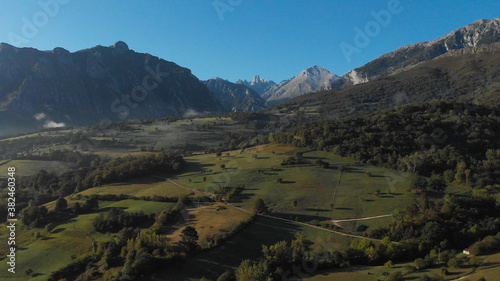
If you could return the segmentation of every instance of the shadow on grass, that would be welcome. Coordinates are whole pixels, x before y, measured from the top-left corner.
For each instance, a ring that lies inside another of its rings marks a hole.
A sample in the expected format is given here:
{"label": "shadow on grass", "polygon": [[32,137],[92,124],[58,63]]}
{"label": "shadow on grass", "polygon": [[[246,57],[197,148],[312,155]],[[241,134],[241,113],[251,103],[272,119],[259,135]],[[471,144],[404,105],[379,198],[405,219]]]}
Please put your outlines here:
{"label": "shadow on grass", "polygon": [[109,211],[113,209],[118,209],[125,210],[129,208],[127,207],[107,207],[99,209],[99,212],[105,212]]}
{"label": "shadow on grass", "polygon": [[328,212],[331,210],[327,209],[311,208],[305,208],[304,210],[308,211],[319,212]]}
{"label": "shadow on grass", "polygon": [[67,229],[65,228],[58,228],[56,229],[51,232],[52,234],[56,234],[61,232]]}
{"label": "shadow on grass", "polygon": [[[235,198],[231,198],[230,202],[233,203],[241,203],[246,200],[248,200],[254,196],[255,196],[255,193],[249,193],[245,192],[240,194]],[[245,191],[247,191],[246,189]]]}
{"label": "shadow on grass", "polygon": [[274,212],[270,214],[270,215],[275,217],[287,219],[294,221],[301,222],[309,222],[313,220],[323,221],[324,220],[330,220],[330,218],[323,216],[307,215],[299,214],[295,214],[276,212]]}
{"label": "shadow on grass", "polygon": [[185,166],[184,173],[191,172],[199,172],[205,169],[205,168],[214,167],[215,167],[215,164],[202,164],[198,162],[193,162],[187,161]]}
{"label": "shadow on grass", "polygon": [[373,175],[372,173],[371,177],[376,178],[384,178],[387,176],[381,175]]}
{"label": "shadow on grass", "polygon": [[45,238],[41,238],[40,240],[45,240],[43,241],[47,240],[51,240],[55,238],[53,237],[43,237]]}

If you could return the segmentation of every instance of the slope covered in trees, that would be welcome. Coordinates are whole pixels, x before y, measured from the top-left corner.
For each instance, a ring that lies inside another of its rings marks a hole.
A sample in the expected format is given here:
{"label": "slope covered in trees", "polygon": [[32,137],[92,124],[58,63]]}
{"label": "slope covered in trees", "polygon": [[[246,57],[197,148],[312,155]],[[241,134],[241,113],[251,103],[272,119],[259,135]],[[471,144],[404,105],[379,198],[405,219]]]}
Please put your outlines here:
{"label": "slope covered in trees", "polygon": [[500,183],[500,133],[497,129],[500,125],[500,111],[496,108],[490,108],[462,103],[440,101],[436,102],[410,105],[360,118],[312,121],[297,127],[289,132],[271,134],[269,139],[277,142],[330,151],[342,156],[347,156],[359,161],[425,176],[439,175],[449,182],[455,181],[458,183],[473,187],[485,187]]}

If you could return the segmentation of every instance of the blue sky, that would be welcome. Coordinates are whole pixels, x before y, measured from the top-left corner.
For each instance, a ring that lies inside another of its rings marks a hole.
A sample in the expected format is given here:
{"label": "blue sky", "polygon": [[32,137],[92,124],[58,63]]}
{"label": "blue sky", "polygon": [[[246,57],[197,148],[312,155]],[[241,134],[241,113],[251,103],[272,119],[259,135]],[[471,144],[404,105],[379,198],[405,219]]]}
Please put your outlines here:
{"label": "blue sky", "polygon": [[[0,41],[23,47],[32,47],[44,50],[62,47],[73,52],[98,45],[109,46],[120,40],[124,41],[135,51],[149,53],[191,69],[198,78],[207,79],[216,76],[233,81],[240,79],[251,79],[255,73],[277,82],[297,75],[301,70],[313,65],[319,65],[336,74],[343,74],[403,45],[434,39],[479,19],[489,19],[500,17],[500,1],[467,1],[453,0],[431,1],[391,0],[357,0],[347,1],[325,0],[312,1],[286,0],[151,0],[147,1],[89,0],[42,0],[38,1],[2,0],[0,4]],[[357,29],[362,30],[369,40],[356,42]],[[386,15],[377,22],[374,14]],[[370,35],[366,35],[366,27]]]}

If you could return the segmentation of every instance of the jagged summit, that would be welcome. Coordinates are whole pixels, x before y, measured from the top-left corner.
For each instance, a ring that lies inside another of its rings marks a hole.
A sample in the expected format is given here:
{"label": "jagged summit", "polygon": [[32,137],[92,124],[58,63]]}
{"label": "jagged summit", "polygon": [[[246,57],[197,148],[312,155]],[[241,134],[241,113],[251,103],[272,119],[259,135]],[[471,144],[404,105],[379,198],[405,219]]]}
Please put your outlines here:
{"label": "jagged summit", "polygon": [[234,83],[244,85],[252,89],[258,93],[261,94],[267,91],[269,87],[276,84],[275,82],[271,80],[262,79],[261,80],[260,75],[255,75],[252,81],[250,82],[246,80],[239,80]]}
{"label": "jagged summit", "polygon": [[273,81],[264,79],[261,79],[259,75],[255,75],[251,83],[251,85],[255,85],[263,83],[266,84],[270,83],[274,83]]}

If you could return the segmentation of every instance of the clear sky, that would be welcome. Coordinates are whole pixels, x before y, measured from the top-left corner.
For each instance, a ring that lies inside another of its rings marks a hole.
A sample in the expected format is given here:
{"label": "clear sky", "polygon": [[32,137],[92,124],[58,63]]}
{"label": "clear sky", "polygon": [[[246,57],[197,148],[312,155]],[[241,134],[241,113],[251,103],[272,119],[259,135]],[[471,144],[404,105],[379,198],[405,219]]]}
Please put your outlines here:
{"label": "clear sky", "polygon": [[[207,79],[215,76],[234,81],[241,78],[250,80],[256,74],[276,82],[293,77],[308,66],[319,65],[336,74],[342,74],[400,46],[434,39],[479,19],[489,19],[500,17],[500,0],[482,1],[444,0],[439,1],[383,0],[353,0],[349,1],[325,0],[163,0],[39,0],[1,0],[0,5],[0,41],[21,47],[32,47],[44,50],[62,47],[73,52],[98,45],[109,46],[120,40],[125,41],[134,51],[149,53],[191,69],[198,78]],[[356,29],[364,31],[369,41],[356,40]],[[381,15],[377,24],[375,14]]]}

